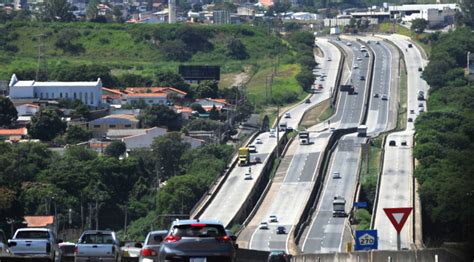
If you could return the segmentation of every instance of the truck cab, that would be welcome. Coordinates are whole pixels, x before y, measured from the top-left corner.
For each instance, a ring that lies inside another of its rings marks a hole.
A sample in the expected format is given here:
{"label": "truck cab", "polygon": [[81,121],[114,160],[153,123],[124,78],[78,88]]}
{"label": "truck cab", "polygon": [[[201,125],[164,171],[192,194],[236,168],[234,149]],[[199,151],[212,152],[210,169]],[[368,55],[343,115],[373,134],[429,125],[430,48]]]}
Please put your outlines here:
{"label": "truck cab", "polygon": [[345,208],[346,200],[341,196],[335,196],[333,202],[333,217],[345,217],[346,215]]}

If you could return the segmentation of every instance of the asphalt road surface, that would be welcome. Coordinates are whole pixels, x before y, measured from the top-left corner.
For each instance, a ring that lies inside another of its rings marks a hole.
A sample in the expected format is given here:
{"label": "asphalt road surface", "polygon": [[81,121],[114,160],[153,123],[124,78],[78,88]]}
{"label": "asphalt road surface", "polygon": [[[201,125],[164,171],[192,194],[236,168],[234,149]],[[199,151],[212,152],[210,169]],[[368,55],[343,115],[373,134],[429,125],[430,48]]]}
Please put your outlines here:
{"label": "asphalt road surface", "polygon": [[[420,52],[413,43],[413,48],[408,48],[409,41],[406,37],[398,35],[391,36],[382,36],[387,38],[397,45],[404,53],[407,70],[407,105],[408,111],[407,116],[407,127],[404,131],[391,134],[387,137],[385,148],[385,154],[375,219],[374,228],[378,230],[379,240],[379,249],[388,250],[393,250],[397,248],[397,242],[396,231],[382,209],[384,208],[393,207],[413,207],[413,158],[412,154],[414,127],[413,123],[422,108],[426,111],[426,102],[417,100],[418,91],[423,91],[427,96],[428,86],[421,77],[421,73],[417,68],[423,68],[428,63],[422,57]],[[401,248],[411,248],[413,241],[413,213],[407,221],[401,233]],[[396,146],[390,146],[390,141],[394,141]],[[418,107],[421,102],[422,107]],[[403,141],[407,145],[402,145]],[[408,121],[409,117],[412,121]]]}

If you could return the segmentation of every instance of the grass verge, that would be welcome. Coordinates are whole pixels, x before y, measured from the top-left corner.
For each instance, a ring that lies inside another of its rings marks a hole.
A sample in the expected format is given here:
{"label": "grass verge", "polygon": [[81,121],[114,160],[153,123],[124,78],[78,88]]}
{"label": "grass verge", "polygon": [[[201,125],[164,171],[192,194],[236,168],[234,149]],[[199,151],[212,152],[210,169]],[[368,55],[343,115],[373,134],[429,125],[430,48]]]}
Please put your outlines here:
{"label": "grass verge", "polygon": [[399,95],[400,93],[400,100],[397,117],[397,122],[396,129],[399,130],[403,130],[406,128],[407,108],[407,74],[404,60],[400,60],[400,83],[399,81],[400,90]]}
{"label": "grass verge", "polygon": [[323,101],[309,110],[304,115],[299,127],[299,130],[307,129],[308,128],[322,122],[327,119],[327,115],[331,116],[330,107],[330,99]]}

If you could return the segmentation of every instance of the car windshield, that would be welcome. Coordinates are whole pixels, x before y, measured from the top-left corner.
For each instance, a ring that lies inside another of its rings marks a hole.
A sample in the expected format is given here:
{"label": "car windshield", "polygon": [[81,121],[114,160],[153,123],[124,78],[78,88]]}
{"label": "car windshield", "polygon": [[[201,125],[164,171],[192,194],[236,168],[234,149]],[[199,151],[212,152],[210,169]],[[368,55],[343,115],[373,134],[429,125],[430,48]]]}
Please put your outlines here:
{"label": "car windshield", "polygon": [[46,231],[19,231],[16,236],[17,239],[48,239],[49,237],[49,233]]}
{"label": "car windshield", "polygon": [[114,242],[113,238],[111,234],[86,234],[81,238],[80,243],[87,244],[113,244]]}
{"label": "car windshield", "polygon": [[172,235],[176,236],[185,237],[217,237],[226,236],[226,233],[224,229],[221,225],[209,224],[202,224],[198,223],[196,224],[178,225],[173,227],[172,231]]}

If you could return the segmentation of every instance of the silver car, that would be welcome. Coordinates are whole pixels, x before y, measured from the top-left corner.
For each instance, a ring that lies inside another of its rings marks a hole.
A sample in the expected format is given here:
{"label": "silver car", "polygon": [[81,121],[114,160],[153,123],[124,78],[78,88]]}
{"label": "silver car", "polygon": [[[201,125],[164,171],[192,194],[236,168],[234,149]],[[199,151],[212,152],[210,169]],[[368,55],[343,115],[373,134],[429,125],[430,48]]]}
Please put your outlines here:
{"label": "silver car", "polygon": [[158,261],[158,255],[161,244],[165,237],[167,236],[168,232],[167,230],[161,230],[157,231],[153,231],[149,232],[143,244],[143,246],[140,252],[139,258],[139,262],[151,262]]}
{"label": "silver car", "polygon": [[209,262],[218,261],[235,261],[235,248],[232,239],[226,232],[222,223],[216,220],[178,220],[173,222],[168,234],[161,245],[159,255],[159,261],[188,261],[192,262],[203,261]]}

